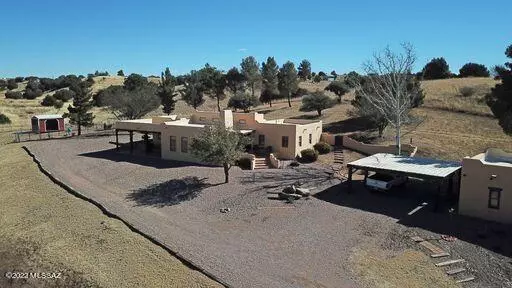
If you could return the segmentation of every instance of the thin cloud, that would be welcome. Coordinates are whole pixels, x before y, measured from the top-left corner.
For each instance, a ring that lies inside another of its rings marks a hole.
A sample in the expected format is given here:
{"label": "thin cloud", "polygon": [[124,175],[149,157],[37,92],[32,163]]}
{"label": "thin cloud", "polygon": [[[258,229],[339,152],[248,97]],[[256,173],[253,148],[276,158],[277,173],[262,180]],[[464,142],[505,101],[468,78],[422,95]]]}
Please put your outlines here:
{"label": "thin cloud", "polygon": [[247,52],[248,49],[246,48],[241,48],[237,50],[240,52]]}

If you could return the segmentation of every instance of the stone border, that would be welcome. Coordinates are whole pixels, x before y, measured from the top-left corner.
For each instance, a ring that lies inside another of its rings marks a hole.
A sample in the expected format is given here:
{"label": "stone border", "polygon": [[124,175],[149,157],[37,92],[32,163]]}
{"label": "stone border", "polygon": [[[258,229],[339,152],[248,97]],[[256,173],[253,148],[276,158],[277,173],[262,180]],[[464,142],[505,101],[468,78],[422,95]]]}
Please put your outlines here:
{"label": "stone border", "polygon": [[162,243],[153,237],[141,231],[128,222],[117,215],[111,212],[98,202],[85,196],[60,180],[44,168],[39,160],[26,146],[22,146],[22,147],[37,165],[40,171],[50,179],[54,183],[65,190],[72,195],[80,199],[88,202],[100,209],[103,214],[110,218],[113,218],[120,221],[132,231],[142,236],[154,244],[165,250],[167,252],[172,256],[176,258],[186,266],[191,269],[200,272],[209,278],[225,287],[232,287],[217,277],[197,265],[192,261],[186,258],[177,252],[172,250]]}

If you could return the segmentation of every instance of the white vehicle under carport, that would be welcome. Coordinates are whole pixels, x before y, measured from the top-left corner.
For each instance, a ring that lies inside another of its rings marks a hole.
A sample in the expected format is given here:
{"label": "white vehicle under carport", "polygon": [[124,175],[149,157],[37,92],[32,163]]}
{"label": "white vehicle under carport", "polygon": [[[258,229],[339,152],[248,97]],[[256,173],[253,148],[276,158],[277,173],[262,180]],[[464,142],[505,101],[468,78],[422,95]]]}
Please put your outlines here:
{"label": "white vehicle under carport", "polygon": [[407,176],[399,175],[395,175],[380,173],[375,173],[367,177],[365,181],[365,185],[368,189],[372,190],[381,191],[389,191],[394,187],[403,186],[407,182],[408,178]]}

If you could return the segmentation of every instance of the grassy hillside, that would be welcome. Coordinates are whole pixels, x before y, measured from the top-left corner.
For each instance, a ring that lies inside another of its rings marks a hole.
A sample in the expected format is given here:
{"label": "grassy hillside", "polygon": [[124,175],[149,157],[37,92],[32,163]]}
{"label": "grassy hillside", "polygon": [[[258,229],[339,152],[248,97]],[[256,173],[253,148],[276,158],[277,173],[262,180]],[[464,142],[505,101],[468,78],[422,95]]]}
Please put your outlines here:
{"label": "grassy hillside", "polygon": [[[492,78],[465,78],[454,79],[423,81],[422,88],[426,95],[423,107],[413,110],[413,115],[421,119],[420,123],[406,127],[404,139],[408,143],[412,137],[413,144],[419,145],[420,155],[436,157],[447,159],[458,160],[462,157],[478,153],[489,147],[495,147],[512,151],[512,137],[504,134],[483,99],[485,95],[497,83]],[[267,119],[289,118],[312,119],[321,119],[324,123],[325,130],[334,133],[341,133],[367,129],[365,124],[351,116],[352,107],[349,102],[354,96],[352,92],[345,96],[342,103],[330,109],[325,110],[322,116],[318,118],[315,112],[300,112],[300,99],[294,99],[290,108],[284,99],[274,103],[272,108],[267,105],[258,106],[254,110],[265,114]],[[55,113],[62,113],[66,111],[67,103],[59,111],[50,107],[44,107],[39,104],[44,95],[35,100],[15,100],[5,99],[4,92],[0,92],[0,112],[6,114],[13,121],[12,125],[0,127],[0,132],[29,127],[29,117],[34,114]],[[92,88],[94,92],[112,85],[122,85],[123,77],[115,76],[95,77],[95,82]],[[94,107],[95,123],[111,123],[116,120],[106,109]],[[176,105],[175,113],[181,116],[188,116],[195,110],[180,100]],[[324,81],[319,83],[300,83],[300,87],[312,92],[316,90],[323,90],[329,82]],[[216,111],[216,101],[207,97],[205,102],[198,110]],[[383,139],[376,139],[377,142],[392,143],[394,138],[392,130],[388,128]],[[468,97],[463,97],[460,93],[461,87],[474,87],[475,93]],[[161,115],[161,109],[157,109],[148,115]],[[227,107],[227,99],[222,101],[221,106]],[[3,135],[5,140],[11,137]],[[157,77],[150,80],[157,82]],[[20,85],[21,90],[25,85]],[[333,93],[327,93],[333,97]]]}

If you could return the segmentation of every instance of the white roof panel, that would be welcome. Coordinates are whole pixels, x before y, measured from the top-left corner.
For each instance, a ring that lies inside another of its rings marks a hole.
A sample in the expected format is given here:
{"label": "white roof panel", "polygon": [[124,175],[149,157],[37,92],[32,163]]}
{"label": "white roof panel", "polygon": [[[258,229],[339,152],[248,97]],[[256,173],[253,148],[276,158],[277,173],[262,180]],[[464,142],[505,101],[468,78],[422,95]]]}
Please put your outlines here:
{"label": "white roof panel", "polygon": [[408,173],[443,178],[451,174],[461,168],[460,163],[434,159],[400,156],[384,153],[379,153],[348,163],[348,165],[364,168],[386,170],[396,172]]}
{"label": "white roof panel", "polygon": [[38,119],[51,119],[62,118],[62,115],[52,114],[54,115],[51,114],[47,115],[34,115],[33,117],[37,118]]}

